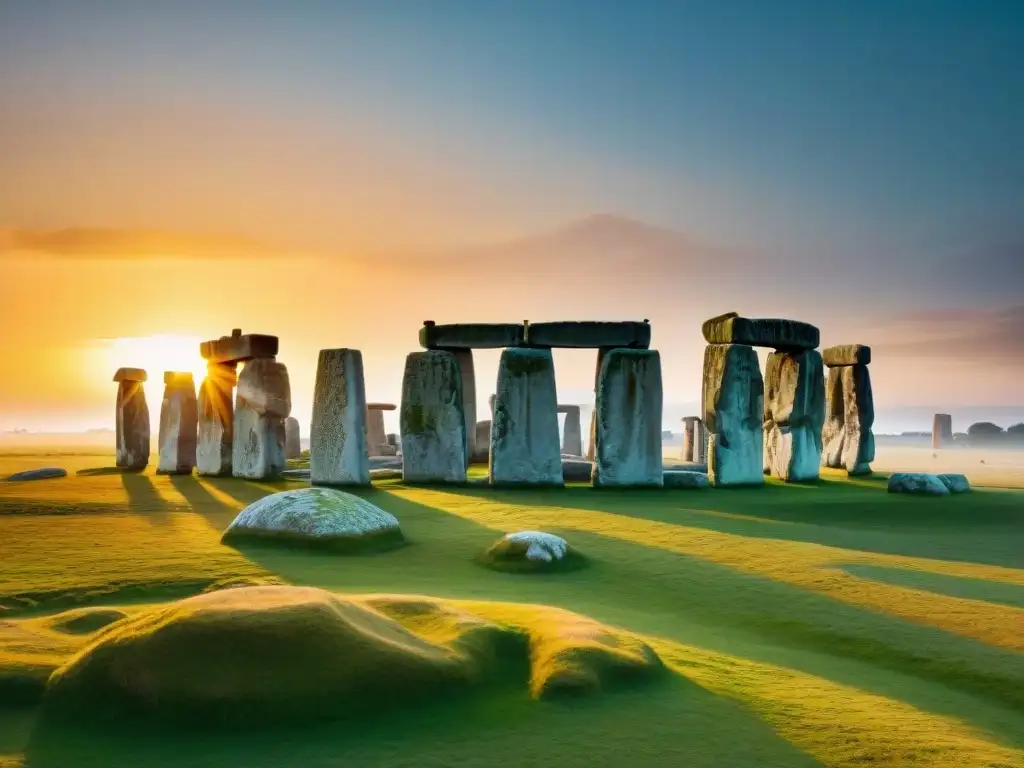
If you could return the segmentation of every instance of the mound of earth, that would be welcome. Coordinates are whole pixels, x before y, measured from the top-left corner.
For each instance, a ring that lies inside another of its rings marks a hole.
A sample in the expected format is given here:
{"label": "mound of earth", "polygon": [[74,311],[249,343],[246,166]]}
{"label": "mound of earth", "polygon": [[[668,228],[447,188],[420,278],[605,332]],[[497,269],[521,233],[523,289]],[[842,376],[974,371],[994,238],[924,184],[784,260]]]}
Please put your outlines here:
{"label": "mound of earth", "polygon": [[581,567],[586,563],[582,555],[570,547],[564,539],[553,534],[537,531],[521,531],[507,534],[496,542],[477,558],[478,563],[490,569],[516,573],[538,573],[571,570]]}
{"label": "mound of earth", "polygon": [[100,607],[89,607],[87,608],[73,609],[60,613],[53,617],[49,624],[50,629],[68,634],[89,634],[97,631],[129,615],[120,609]]}
{"label": "mound of earth", "polygon": [[270,586],[222,590],[141,611],[97,633],[92,642],[51,675],[43,701],[44,718],[124,724],[140,719],[165,724],[267,726],[288,721],[352,717],[436,701],[498,683],[527,684],[536,698],[596,692],[621,683],[651,679],[665,672],[660,659],[641,638],[568,612],[550,607],[446,601],[406,596],[341,596],[314,587]]}
{"label": "mound of earth", "polygon": [[401,545],[404,541],[398,521],[394,516],[356,495],[329,488],[312,487],[280,492],[266,496],[243,509],[222,535],[222,543],[252,542],[277,542],[344,551],[379,551]]}

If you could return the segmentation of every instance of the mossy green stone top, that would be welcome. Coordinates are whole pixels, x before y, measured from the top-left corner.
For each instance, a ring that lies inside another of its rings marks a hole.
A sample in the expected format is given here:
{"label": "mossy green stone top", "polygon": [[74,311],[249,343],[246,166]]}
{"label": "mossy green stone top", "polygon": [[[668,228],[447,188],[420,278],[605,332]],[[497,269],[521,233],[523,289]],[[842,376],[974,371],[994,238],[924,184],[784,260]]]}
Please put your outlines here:
{"label": "mossy green stone top", "polygon": [[225,532],[225,536],[254,531],[271,532],[315,538],[326,537],[357,537],[398,530],[400,525],[394,516],[359,497],[339,490],[314,487],[281,492],[264,497],[242,510]]}

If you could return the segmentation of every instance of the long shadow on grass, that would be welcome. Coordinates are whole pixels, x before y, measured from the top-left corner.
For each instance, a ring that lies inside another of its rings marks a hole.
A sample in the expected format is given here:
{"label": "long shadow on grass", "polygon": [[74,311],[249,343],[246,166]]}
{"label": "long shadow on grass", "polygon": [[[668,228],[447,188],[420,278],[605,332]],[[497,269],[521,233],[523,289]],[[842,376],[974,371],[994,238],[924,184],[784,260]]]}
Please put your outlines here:
{"label": "long shadow on grass", "polygon": [[122,484],[128,497],[128,504],[131,511],[139,513],[167,512],[171,506],[158,492],[150,476],[139,472],[122,472],[121,477]]}
{"label": "long shadow on grass", "polygon": [[856,577],[893,585],[916,589],[952,597],[983,601],[1020,608],[1024,608],[1024,586],[1008,583],[977,579],[899,568],[860,563],[838,566],[839,569]]}

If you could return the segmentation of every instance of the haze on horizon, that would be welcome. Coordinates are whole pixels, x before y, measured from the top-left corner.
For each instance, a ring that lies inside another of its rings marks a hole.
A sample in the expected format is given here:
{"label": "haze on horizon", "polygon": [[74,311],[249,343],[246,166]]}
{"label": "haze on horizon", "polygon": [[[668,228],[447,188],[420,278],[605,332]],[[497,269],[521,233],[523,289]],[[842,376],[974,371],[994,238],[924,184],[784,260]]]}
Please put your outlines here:
{"label": "haze on horizon", "polygon": [[[804,319],[822,328],[822,344],[865,342],[876,349],[872,374],[879,411],[924,407],[1024,412],[1024,5],[1010,2],[661,2],[458,2],[140,3],[39,1],[0,3],[0,318],[7,343],[0,369],[0,429],[87,429],[113,423],[113,369],[150,358],[148,399],[159,404],[161,369],[202,367],[186,346],[234,329],[277,334],[292,378],[295,415],[307,423],[318,349],[347,346],[363,350],[370,399],[398,401],[403,363],[421,322],[650,318],[664,367],[666,406],[699,402],[702,319],[726,311]],[[556,353],[560,399],[587,403],[593,379],[593,353]],[[482,382],[496,370],[497,354],[484,353],[477,364]]]}

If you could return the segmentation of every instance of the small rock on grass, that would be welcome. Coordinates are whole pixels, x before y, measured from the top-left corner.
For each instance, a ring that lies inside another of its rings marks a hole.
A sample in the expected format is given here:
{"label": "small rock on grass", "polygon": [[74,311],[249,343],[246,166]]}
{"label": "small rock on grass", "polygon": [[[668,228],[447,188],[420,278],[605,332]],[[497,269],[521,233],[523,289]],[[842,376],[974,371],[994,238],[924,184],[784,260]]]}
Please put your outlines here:
{"label": "small rock on grass", "polygon": [[62,468],[48,467],[19,472],[11,475],[5,479],[10,482],[37,480],[56,478],[62,478],[67,476],[67,471]]}
{"label": "small rock on grass", "polygon": [[920,473],[894,473],[889,479],[887,489],[891,493],[903,493],[923,495],[946,496],[950,494],[950,490],[942,480],[936,474]]}
{"label": "small rock on grass", "polygon": [[972,489],[966,476],[962,474],[939,474],[937,476],[952,494],[969,492]]}
{"label": "small rock on grass", "polygon": [[568,545],[566,540],[556,535],[540,531],[529,530],[516,532],[507,534],[496,542],[478,558],[478,562],[485,567],[495,570],[519,573],[547,572],[574,569],[582,566],[585,562],[582,556]]}
{"label": "small rock on grass", "polygon": [[664,487],[670,489],[700,489],[710,487],[710,481],[708,475],[700,472],[684,470],[670,470],[663,473]]}

